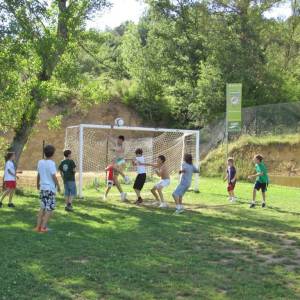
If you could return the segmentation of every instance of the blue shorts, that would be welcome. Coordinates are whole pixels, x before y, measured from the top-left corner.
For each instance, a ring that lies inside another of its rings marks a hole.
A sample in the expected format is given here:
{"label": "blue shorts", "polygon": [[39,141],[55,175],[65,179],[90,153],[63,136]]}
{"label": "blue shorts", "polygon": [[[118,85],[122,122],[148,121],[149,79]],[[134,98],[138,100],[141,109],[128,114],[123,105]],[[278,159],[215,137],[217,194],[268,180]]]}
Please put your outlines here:
{"label": "blue shorts", "polygon": [[173,196],[176,197],[183,197],[183,196],[189,188],[189,186],[181,184],[179,184],[176,189],[173,193]]}
{"label": "blue shorts", "polygon": [[262,183],[258,181],[256,181],[254,188],[254,189],[258,191],[261,190],[263,193],[267,191],[267,188],[268,184],[266,183]]}
{"label": "blue shorts", "polygon": [[68,181],[64,183],[64,194],[67,198],[69,196],[76,197],[77,194],[76,183],[75,181]]}

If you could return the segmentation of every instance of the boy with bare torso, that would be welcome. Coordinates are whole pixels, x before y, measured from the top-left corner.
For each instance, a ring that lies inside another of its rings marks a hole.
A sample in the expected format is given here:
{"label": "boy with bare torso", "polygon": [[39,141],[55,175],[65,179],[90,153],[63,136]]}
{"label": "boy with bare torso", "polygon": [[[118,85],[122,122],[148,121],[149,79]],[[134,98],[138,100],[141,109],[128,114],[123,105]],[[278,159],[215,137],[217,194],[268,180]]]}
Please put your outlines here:
{"label": "boy with bare torso", "polygon": [[160,155],[157,160],[157,164],[142,164],[146,166],[151,166],[155,168],[155,172],[161,179],[151,190],[151,191],[155,198],[159,203],[159,207],[162,208],[167,208],[168,204],[165,202],[162,190],[166,187],[170,185],[170,176],[166,163],[166,159],[164,155]]}

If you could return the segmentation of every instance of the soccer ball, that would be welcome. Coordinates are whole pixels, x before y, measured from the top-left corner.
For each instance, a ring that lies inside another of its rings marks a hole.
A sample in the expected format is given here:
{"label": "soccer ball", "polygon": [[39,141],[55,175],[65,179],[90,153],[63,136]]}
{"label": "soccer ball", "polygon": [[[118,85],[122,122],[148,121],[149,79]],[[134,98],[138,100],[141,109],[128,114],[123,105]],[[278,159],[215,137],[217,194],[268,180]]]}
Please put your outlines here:
{"label": "soccer ball", "polygon": [[115,121],[115,125],[119,127],[124,125],[124,120],[123,119],[119,117],[120,118],[116,118]]}

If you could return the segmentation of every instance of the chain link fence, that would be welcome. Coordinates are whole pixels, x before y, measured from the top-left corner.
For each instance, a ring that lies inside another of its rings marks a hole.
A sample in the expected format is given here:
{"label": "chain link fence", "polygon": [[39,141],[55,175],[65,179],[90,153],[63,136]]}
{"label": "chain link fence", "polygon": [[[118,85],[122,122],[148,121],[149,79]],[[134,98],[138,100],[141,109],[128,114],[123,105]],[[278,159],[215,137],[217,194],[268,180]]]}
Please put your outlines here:
{"label": "chain link fence", "polygon": [[[265,157],[265,161],[268,166],[271,179],[274,183],[296,186],[300,187],[300,102],[293,102],[244,108],[242,112],[242,130],[240,134],[229,133],[229,145],[230,155],[234,156],[236,163],[240,168],[240,176],[246,179],[246,175],[253,171],[253,164],[251,160],[256,153],[260,153]],[[224,171],[225,149],[224,145],[226,133],[225,114],[222,114],[207,126],[201,130],[201,157],[203,161],[203,169],[204,175],[219,175]],[[209,154],[213,149],[217,149],[213,155]]]}

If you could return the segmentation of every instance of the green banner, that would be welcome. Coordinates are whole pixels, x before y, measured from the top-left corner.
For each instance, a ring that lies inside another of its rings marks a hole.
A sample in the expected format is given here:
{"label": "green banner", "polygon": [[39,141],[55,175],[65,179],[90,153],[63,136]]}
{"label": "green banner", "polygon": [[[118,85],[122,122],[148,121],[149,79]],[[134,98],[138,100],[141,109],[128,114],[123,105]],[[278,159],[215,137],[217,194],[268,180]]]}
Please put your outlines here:
{"label": "green banner", "polygon": [[242,108],[242,84],[238,83],[234,83],[236,84],[226,84],[226,95],[227,111],[226,109],[227,115],[227,128],[228,132],[239,132],[241,131],[242,123],[242,118],[241,114]]}

